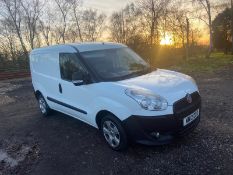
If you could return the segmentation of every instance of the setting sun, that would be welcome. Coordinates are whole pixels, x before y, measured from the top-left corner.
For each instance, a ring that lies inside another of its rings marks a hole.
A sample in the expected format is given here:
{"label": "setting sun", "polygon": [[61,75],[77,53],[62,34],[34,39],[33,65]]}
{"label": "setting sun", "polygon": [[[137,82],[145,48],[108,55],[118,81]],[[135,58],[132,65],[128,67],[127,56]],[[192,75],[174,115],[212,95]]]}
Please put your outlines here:
{"label": "setting sun", "polygon": [[166,33],[162,39],[161,38],[160,45],[172,45],[173,44],[172,40],[172,36]]}

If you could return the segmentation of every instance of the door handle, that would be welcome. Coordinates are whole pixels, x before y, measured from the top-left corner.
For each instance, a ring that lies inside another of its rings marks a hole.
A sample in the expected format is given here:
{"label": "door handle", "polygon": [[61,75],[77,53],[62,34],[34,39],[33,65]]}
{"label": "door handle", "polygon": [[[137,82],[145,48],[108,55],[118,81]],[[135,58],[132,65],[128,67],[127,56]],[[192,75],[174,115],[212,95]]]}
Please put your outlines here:
{"label": "door handle", "polygon": [[62,93],[62,87],[60,83],[59,84],[59,92]]}

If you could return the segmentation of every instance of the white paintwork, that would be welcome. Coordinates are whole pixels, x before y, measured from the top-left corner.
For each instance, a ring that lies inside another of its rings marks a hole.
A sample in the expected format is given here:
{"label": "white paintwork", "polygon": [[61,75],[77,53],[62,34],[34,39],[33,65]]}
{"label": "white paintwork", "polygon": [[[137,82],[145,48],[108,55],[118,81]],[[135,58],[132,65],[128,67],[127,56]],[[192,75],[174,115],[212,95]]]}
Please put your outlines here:
{"label": "white paintwork", "polygon": [[[33,50],[30,55],[30,64],[33,86],[35,91],[39,90],[43,95],[45,97],[48,104],[52,109],[59,111],[81,120],[97,128],[96,117],[99,111],[106,110],[112,113],[121,120],[126,119],[132,115],[151,116],[156,116],[169,114],[173,114],[173,108],[172,106],[174,102],[184,97],[188,93],[198,91],[198,88],[192,78],[186,75],[177,72],[160,69],[146,75],[141,76],[125,80],[114,82],[102,82],[79,86],[74,86],[72,82],[65,81],[61,79],[59,67],[59,52],[72,53],[76,53],[75,49],[69,45],[58,45],[36,49]],[[147,89],[165,98],[168,102],[168,108],[163,111],[149,111],[144,109],[134,100],[125,94],[126,88],[142,88]],[[103,49],[126,47],[125,45],[112,43],[84,43],[80,44],[70,44],[77,48],[80,52]],[[47,100],[47,96],[51,97],[55,99],[83,110],[87,112],[87,114],[83,114]],[[58,87],[59,83],[62,85],[63,93],[61,94]]]}
{"label": "white paintwork", "polygon": [[49,50],[49,52],[56,52],[58,53],[62,51],[63,52],[73,53],[76,52],[74,48],[70,47],[72,46],[76,47],[79,51],[80,52],[90,51],[95,50],[109,49],[114,48],[119,48],[126,47],[126,46],[122,44],[107,42],[109,43],[103,42],[105,43],[99,42],[84,42],[82,43],[78,43],[64,44],[51,46],[34,49],[32,50],[31,54],[35,54],[40,53],[40,54],[45,52],[46,54]]}

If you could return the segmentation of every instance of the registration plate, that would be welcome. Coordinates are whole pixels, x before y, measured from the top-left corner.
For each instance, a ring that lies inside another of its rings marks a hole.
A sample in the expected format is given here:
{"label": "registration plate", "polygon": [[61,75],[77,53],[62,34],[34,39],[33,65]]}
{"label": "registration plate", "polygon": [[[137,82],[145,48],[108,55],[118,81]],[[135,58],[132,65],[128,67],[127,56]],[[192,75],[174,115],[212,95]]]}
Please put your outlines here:
{"label": "registration plate", "polygon": [[199,109],[198,109],[195,111],[194,112],[183,119],[183,126],[185,126],[195,120],[199,115]]}

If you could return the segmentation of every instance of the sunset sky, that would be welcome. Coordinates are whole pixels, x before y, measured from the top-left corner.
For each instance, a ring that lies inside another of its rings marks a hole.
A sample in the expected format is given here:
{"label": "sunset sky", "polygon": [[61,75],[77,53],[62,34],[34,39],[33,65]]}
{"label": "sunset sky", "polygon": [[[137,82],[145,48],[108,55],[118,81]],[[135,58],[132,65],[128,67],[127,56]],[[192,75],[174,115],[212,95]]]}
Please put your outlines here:
{"label": "sunset sky", "polygon": [[[118,11],[122,9],[128,4],[132,2],[134,2],[137,0],[83,0],[83,7],[86,8],[90,8],[95,9],[99,11],[103,12],[108,16],[110,16],[114,11]],[[205,44],[204,45],[208,43],[208,32],[206,26],[203,22],[199,21],[194,22],[199,26],[202,31],[202,33],[200,37],[199,36],[199,41],[197,41],[201,44]],[[104,38],[106,38],[108,37],[108,33],[105,32],[104,34]],[[163,40],[162,42],[168,43],[167,42],[165,38],[163,38],[164,42]],[[172,36],[166,36],[169,38]],[[168,33],[167,35],[169,35]]]}
{"label": "sunset sky", "polygon": [[86,0],[84,1],[83,2],[83,6],[88,8],[92,8],[102,11],[108,15],[110,15],[112,12],[117,11],[123,8],[128,4],[131,2],[136,1],[134,0]]}

